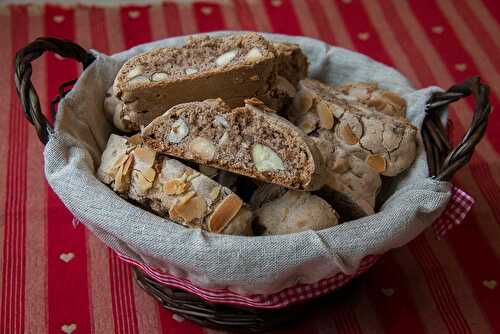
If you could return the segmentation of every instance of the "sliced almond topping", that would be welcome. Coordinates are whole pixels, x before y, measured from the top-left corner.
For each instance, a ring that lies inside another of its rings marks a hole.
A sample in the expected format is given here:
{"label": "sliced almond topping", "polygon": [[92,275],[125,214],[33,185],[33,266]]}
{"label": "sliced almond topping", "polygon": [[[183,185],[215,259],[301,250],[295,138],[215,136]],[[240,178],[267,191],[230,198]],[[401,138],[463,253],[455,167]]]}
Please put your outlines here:
{"label": "sliced almond topping", "polygon": [[367,159],[367,164],[371,167],[376,171],[380,173],[384,172],[385,171],[387,167],[387,163],[385,157],[382,155],[369,155]]}
{"label": "sliced almond topping", "polygon": [[131,168],[131,166],[134,160],[134,156],[133,154],[129,154],[125,162],[124,163],[123,172],[124,174],[128,174],[130,172]]}
{"label": "sliced almond topping", "polygon": [[188,175],[186,179],[187,182],[189,182],[194,179],[200,175],[200,173],[196,171],[194,171]]}
{"label": "sliced almond topping", "polygon": [[332,129],[333,126],[335,121],[333,115],[332,111],[328,104],[323,101],[321,101],[317,103],[316,108],[319,118],[319,122],[320,126],[321,127],[325,129]]}
{"label": "sliced almond topping", "polygon": [[402,108],[404,109],[406,106],[406,102],[402,97],[397,94],[390,91],[383,91],[382,94],[383,97],[388,100],[394,105],[397,107]]}
{"label": "sliced almond topping", "polygon": [[115,177],[120,167],[122,167],[128,158],[128,156],[126,153],[118,158],[117,159],[110,169],[108,174],[112,177]]}
{"label": "sliced almond topping", "polygon": [[347,159],[343,158],[337,158],[334,163],[332,170],[335,173],[343,174],[349,170],[349,164]]}
{"label": "sliced almond topping", "polygon": [[354,133],[351,128],[348,124],[345,124],[341,126],[339,130],[340,132],[340,134],[344,140],[348,145],[354,145],[358,143],[360,141],[359,140]]}
{"label": "sliced almond topping", "polygon": [[294,109],[299,112],[305,112],[309,111],[312,106],[313,102],[313,97],[310,93],[303,89],[296,93],[293,103]]}
{"label": "sliced almond topping", "polygon": [[139,172],[136,172],[135,180],[135,184],[139,192],[139,193],[144,194],[152,187],[153,183],[145,177],[143,173]]}
{"label": "sliced almond topping", "polygon": [[133,152],[134,156],[134,169],[141,171],[153,166],[156,156],[156,152],[149,148],[144,146],[145,147],[140,147],[136,148]]}
{"label": "sliced almond topping", "polygon": [[218,174],[218,170],[216,168],[208,167],[210,166],[200,165],[199,168],[200,172],[209,177],[212,177]]}
{"label": "sliced almond topping", "polygon": [[216,149],[215,145],[209,140],[205,138],[201,137],[196,137],[191,141],[190,145],[190,149],[194,154],[200,158],[205,161],[211,161],[214,157]]}
{"label": "sliced almond topping", "polygon": [[133,145],[139,145],[143,143],[142,137],[140,133],[138,133],[128,138],[128,142]]}
{"label": "sliced almond topping", "polygon": [[189,189],[190,185],[190,184],[179,179],[174,179],[167,181],[163,186],[163,190],[166,194],[171,195],[179,195],[184,193]]}
{"label": "sliced almond topping", "polygon": [[156,171],[154,168],[150,167],[141,172],[141,173],[146,180],[151,183],[153,183],[155,179],[156,175]]}
{"label": "sliced almond topping", "polygon": [[187,136],[189,132],[189,128],[186,122],[181,118],[179,118],[173,123],[170,131],[168,135],[168,142],[173,143],[179,143]]}
{"label": "sliced almond topping", "polygon": [[114,184],[113,189],[118,192],[125,192],[127,189],[126,185],[127,185],[125,181],[126,181],[125,176],[123,170],[123,163],[119,168],[115,176],[114,180]]}
{"label": "sliced almond topping", "polygon": [[198,72],[198,70],[194,68],[186,68],[185,70],[185,74],[188,75],[194,74]]}
{"label": "sliced almond topping", "polygon": [[209,195],[212,200],[216,200],[220,193],[221,188],[220,186],[216,186],[211,190]]}
{"label": "sliced almond topping", "polygon": [[246,60],[250,62],[256,62],[263,58],[263,56],[259,49],[256,47],[254,47],[246,54],[245,59]]}
{"label": "sliced almond topping", "polygon": [[232,50],[225,53],[218,57],[215,61],[218,66],[222,66],[226,65],[232,61],[236,56],[238,52],[238,50]]}
{"label": "sliced almond topping", "polygon": [[[181,219],[185,223],[189,223],[194,220],[203,218],[205,215],[207,210],[207,206],[205,201],[202,197],[198,196],[193,192],[187,194],[182,198],[187,198],[187,200],[181,199],[173,206],[169,212],[171,219]],[[187,197],[188,194],[191,197]],[[189,194],[194,193],[191,195]]]}
{"label": "sliced almond topping", "polygon": [[226,197],[215,207],[214,211],[208,220],[208,227],[209,231],[213,232],[217,232],[221,230],[234,218],[241,208],[244,202],[235,194],[231,194]]}
{"label": "sliced almond topping", "polygon": [[156,72],[151,76],[151,80],[154,82],[157,82],[166,80],[170,77],[169,76],[167,73],[161,72]]}

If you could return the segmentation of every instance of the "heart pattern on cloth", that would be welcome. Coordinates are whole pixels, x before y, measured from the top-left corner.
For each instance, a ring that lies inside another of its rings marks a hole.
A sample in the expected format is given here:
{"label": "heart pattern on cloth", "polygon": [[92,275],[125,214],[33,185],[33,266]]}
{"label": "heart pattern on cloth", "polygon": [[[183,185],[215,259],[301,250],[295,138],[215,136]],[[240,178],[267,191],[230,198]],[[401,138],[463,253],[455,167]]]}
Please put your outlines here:
{"label": "heart pattern on cloth", "polygon": [[361,32],[363,33],[358,33],[357,37],[361,40],[365,41],[369,39],[370,35],[370,33],[368,32]]}
{"label": "heart pattern on cloth", "polygon": [[205,6],[201,8],[201,12],[205,15],[207,16],[211,14],[212,14],[213,10],[212,7],[208,6]]}
{"label": "heart pattern on cloth", "polygon": [[463,63],[458,63],[460,64],[455,64],[455,69],[461,72],[463,72],[467,69],[467,65]]}
{"label": "heart pattern on cloth", "polygon": [[482,283],[483,285],[491,290],[495,289],[497,285],[497,282],[494,280],[484,280]]}
{"label": "heart pattern on cloth", "polygon": [[282,1],[280,0],[272,0],[271,2],[272,6],[277,7],[281,6],[282,5]]}
{"label": "heart pattern on cloth", "polygon": [[65,19],[66,18],[62,15],[56,15],[53,17],[53,21],[57,23],[62,23]]}
{"label": "heart pattern on cloth", "polygon": [[382,294],[386,296],[386,297],[390,297],[394,295],[395,291],[394,289],[390,288],[382,288],[381,290]]}
{"label": "heart pattern on cloth", "polygon": [[140,16],[140,12],[136,10],[132,10],[128,12],[128,16],[133,19],[135,19],[139,17]]}
{"label": "heart pattern on cloth", "polygon": [[59,255],[60,260],[61,260],[66,263],[70,262],[75,256],[75,254],[71,252],[67,253],[63,253]]}
{"label": "heart pattern on cloth", "polygon": [[437,34],[441,34],[444,30],[445,29],[441,26],[435,26],[433,27],[432,28],[432,32],[436,33]]}
{"label": "heart pattern on cloth", "polygon": [[172,316],[172,320],[173,319],[178,322],[183,322],[185,319],[181,316],[174,313]]}
{"label": "heart pattern on cloth", "polygon": [[64,333],[69,334],[73,333],[76,330],[77,326],[76,324],[72,323],[68,325],[66,324],[61,327],[61,329]]}
{"label": "heart pattern on cloth", "polygon": [[351,0],[343,0],[341,1],[345,4],[349,4],[353,1]]}

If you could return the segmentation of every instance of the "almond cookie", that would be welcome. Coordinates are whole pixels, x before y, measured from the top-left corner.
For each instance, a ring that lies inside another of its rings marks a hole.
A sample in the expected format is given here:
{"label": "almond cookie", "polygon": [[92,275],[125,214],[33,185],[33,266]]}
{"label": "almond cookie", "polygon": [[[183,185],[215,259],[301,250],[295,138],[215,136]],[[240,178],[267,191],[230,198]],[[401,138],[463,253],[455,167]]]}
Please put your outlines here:
{"label": "almond cookie", "polygon": [[265,235],[273,235],[294,233],[309,230],[319,230],[331,227],[338,224],[338,216],[335,210],[324,200],[320,197],[307,192],[287,191],[285,194],[278,198],[265,204],[255,212],[257,229],[261,231]]}
{"label": "almond cookie", "polygon": [[273,42],[272,44],[276,50],[278,59],[277,58],[278,66],[277,70],[279,76],[286,79],[293,87],[297,87],[299,81],[307,77],[308,69],[308,61],[298,44],[282,42]]}
{"label": "almond cookie", "polygon": [[350,83],[348,84],[340,85],[333,88],[339,93],[338,97],[350,102],[358,102],[363,104],[368,107],[373,108],[378,111],[391,116],[404,117],[406,110],[406,102],[402,97],[395,93],[387,90],[380,89],[377,83]]}
{"label": "almond cookie", "polygon": [[285,119],[277,115],[256,100],[247,101],[245,107],[232,109],[220,99],[214,99],[177,105],[155,120],[143,130],[143,137],[146,144],[156,151],[205,165],[273,183],[292,189],[301,190],[318,190],[324,182],[324,166],[320,153],[310,139],[299,129]]}
{"label": "almond cookie", "polygon": [[117,117],[119,121],[114,124],[123,131],[136,131],[173,106],[184,102],[199,101],[209,98],[223,98],[231,107],[242,106],[245,98],[256,96],[265,99],[270,88],[275,86],[277,63],[276,51],[268,41],[256,33],[247,33],[215,38],[207,37],[190,38],[184,46],[155,49],[132,58],[123,65],[115,79],[114,90],[115,96],[124,103],[124,107]]}
{"label": "almond cookie", "polygon": [[248,235],[252,234],[251,226],[252,214],[245,203],[234,193],[206,176],[176,160],[161,156],[149,148],[141,144],[140,137],[136,136],[128,138],[112,135],[102,156],[101,163],[97,174],[99,179],[110,186],[116,192],[141,204],[159,215],[188,227],[204,229],[211,232],[225,234]]}
{"label": "almond cookie", "polygon": [[[334,134],[328,130],[320,129],[318,132],[318,137],[311,137],[320,151],[326,164],[326,169],[328,176],[325,185],[336,191],[345,194],[348,200],[359,207],[366,215],[373,214],[377,195],[379,192],[382,184],[380,175],[365,162],[354,155],[349,154],[340,147],[335,147]],[[335,209],[338,206],[334,205]]]}
{"label": "almond cookie", "polygon": [[360,104],[347,103],[344,99],[339,99],[333,88],[315,80],[305,79],[299,83],[300,89],[294,99],[293,106],[289,113],[289,119],[293,122],[307,134],[314,134],[319,128],[334,132],[335,145],[364,161],[377,172],[386,176],[395,176],[410,167],[416,157],[417,137],[417,128],[412,125],[406,118],[389,116]]}

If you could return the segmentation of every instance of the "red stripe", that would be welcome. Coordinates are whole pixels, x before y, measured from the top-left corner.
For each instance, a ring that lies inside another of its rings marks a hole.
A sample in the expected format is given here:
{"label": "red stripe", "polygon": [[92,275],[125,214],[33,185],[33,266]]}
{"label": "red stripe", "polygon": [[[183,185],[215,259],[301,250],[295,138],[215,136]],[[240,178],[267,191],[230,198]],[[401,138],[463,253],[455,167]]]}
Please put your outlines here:
{"label": "red stripe", "polygon": [[[432,43],[441,56],[450,71],[457,82],[460,82],[469,77],[480,73],[472,58],[464,49],[455,32],[443,15],[439,7],[431,0],[419,0],[417,1],[411,0],[410,5],[416,16],[428,33],[432,35],[432,27],[441,25],[444,29],[444,33],[440,34],[433,34]],[[493,145],[496,151],[500,154],[500,136],[496,135],[500,129],[500,114],[492,112],[490,116],[489,126],[486,135],[488,139]],[[499,101],[497,95],[491,94],[490,98],[492,105],[499,105]],[[455,64],[466,64],[468,68],[464,71],[460,71],[455,68]],[[434,14],[432,15],[424,15],[430,11]],[[500,84],[500,83],[490,83],[493,84]]]}
{"label": "red stripe", "polygon": [[242,30],[249,30],[253,31],[257,30],[257,28],[255,20],[249,6],[248,2],[245,0],[234,0],[233,3],[235,10],[237,16]]}
{"label": "red stripe", "polygon": [[450,332],[455,333],[471,333],[470,325],[466,321],[456,300],[450,285],[444,273],[440,262],[433,253],[423,233],[419,238],[410,244],[409,247],[413,255],[418,262],[420,267],[424,274],[428,286],[431,292],[431,294],[439,312]]}
{"label": "red stripe", "polygon": [[299,22],[291,1],[281,1],[265,0],[264,2],[266,11],[269,17],[272,27],[273,31],[277,33],[283,33],[291,35],[301,35],[302,33]]}
{"label": "red stripe", "polygon": [[[74,228],[71,223],[73,217],[60,201],[52,190],[48,188],[47,205],[48,232],[48,289],[49,331],[53,333],[60,332],[63,325],[76,324],[78,330],[82,333],[89,333],[91,329],[90,322],[87,270],[85,231],[82,225]],[[47,35],[73,40],[75,36],[74,19],[74,10],[53,6],[45,6],[45,30]],[[50,54],[47,58],[47,102],[56,95],[59,85],[77,77],[76,63],[72,60],[59,60]],[[72,252],[76,256],[67,264],[59,259],[61,253]],[[50,108],[46,105],[45,110]]]}
{"label": "red stripe", "polygon": [[167,34],[169,36],[177,36],[182,35],[182,28],[180,20],[179,11],[177,4],[170,2],[164,2],[163,5],[163,9]]}
{"label": "red stripe", "polygon": [[[491,57],[496,57],[496,55],[500,54],[500,48],[498,48],[485,28],[476,15],[471,15],[473,12],[466,0],[455,0],[453,1],[458,13],[465,22],[477,41],[478,41],[484,51]],[[500,70],[500,63],[493,61],[491,62],[495,67],[497,71]]]}
{"label": "red stripe", "polygon": [[[6,184],[4,220],[3,225],[4,230],[2,274],[2,292],[0,310],[0,328],[9,333],[24,333],[25,305],[25,256],[26,212],[26,179],[27,173],[26,169],[27,157],[27,123],[23,117],[13,83],[12,74],[9,70],[8,79],[11,84],[10,97],[10,109],[8,138]],[[18,49],[25,46],[28,41],[28,22],[26,6],[11,6],[10,10],[12,26],[10,28],[12,44],[12,58]]]}
{"label": "red stripe", "polygon": [[474,0],[479,2],[482,1],[482,2],[485,7],[492,15],[495,18],[496,22],[500,22],[500,6],[498,6],[498,1],[496,0]]}
{"label": "red stripe", "polygon": [[149,8],[144,6],[124,6],[120,8],[120,12],[122,21],[122,27],[125,43],[125,48],[130,48],[139,44],[145,43],[150,41],[152,36],[149,21]]}
{"label": "red stripe", "polygon": [[320,1],[316,0],[306,0],[308,6],[311,13],[311,15],[319,33],[319,37],[324,41],[332,45],[336,44],[336,40],[333,32],[330,27],[328,19],[322,6],[321,5]]}
{"label": "red stripe", "polygon": [[96,7],[90,7],[89,11],[90,28],[92,48],[104,53],[109,53],[110,51],[108,40],[107,38],[108,34],[105,12],[102,8]]}
{"label": "red stripe", "polygon": [[367,286],[367,293],[373,304],[381,324],[385,332],[390,333],[425,333],[426,329],[422,322],[415,304],[408,291],[408,279],[404,275],[390,253],[385,255],[373,269],[366,274],[363,280]]}
{"label": "red stripe", "polygon": [[225,24],[221,9],[219,5],[214,3],[202,2],[195,2],[192,7],[197,24],[199,32],[206,32],[225,29]]}
{"label": "red stripe", "polygon": [[363,4],[359,1],[353,1],[348,4],[339,4],[339,8],[347,29],[352,38],[356,51],[365,54],[378,61],[387,64],[391,64],[391,60],[387,53],[384,49],[379,37],[375,32],[376,31],[370,21]]}

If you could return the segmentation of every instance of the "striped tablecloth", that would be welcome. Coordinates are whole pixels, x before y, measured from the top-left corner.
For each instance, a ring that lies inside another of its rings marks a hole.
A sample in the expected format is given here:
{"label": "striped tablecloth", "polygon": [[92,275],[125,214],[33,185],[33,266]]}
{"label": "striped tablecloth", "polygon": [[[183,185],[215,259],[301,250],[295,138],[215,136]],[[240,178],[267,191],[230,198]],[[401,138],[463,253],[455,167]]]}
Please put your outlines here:
{"label": "striped tablecloth", "polygon": [[[161,309],[157,303],[133,283],[129,267],[80,225],[71,225],[72,217],[48,187],[43,176],[42,146],[24,118],[14,89],[11,63],[15,52],[37,36],[50,35],[73,40],[87,48],[94,48],[106,53],[114,53],[141,43],[170,36],[221,29],[244,29],[312,36],[333,44],[356,50],[399,69],[418,87],[436,84],[445,88],[470,76],[478,74],[491,85],[493,109],[497,105],[500,91],[500,4],[495,0],[317,0],[270,1],[239,0],[211,2],[167,2],[144,7],[134,6],[113,7],[0,5],[0,63],[6,72],[0,81],[0,133],[4,136],[0,143],[0,333],[212,333]],[[493,111],[488,132],[468,167],[460,171],[454,182],[473,196],[477,203],[464,224],[451,232],[445,240],[437,240],[431,230],[407,246],[383,257],[377,265],[339,295],[335,295],[287,333],[500,333],[500,115]],[[45,110],[60,84],[78,76],[78,65],[49,54],[35,63],[33,79]],[[471,120],[472,102],[456,103],[451,114],[454,141],[459,139]]]}

